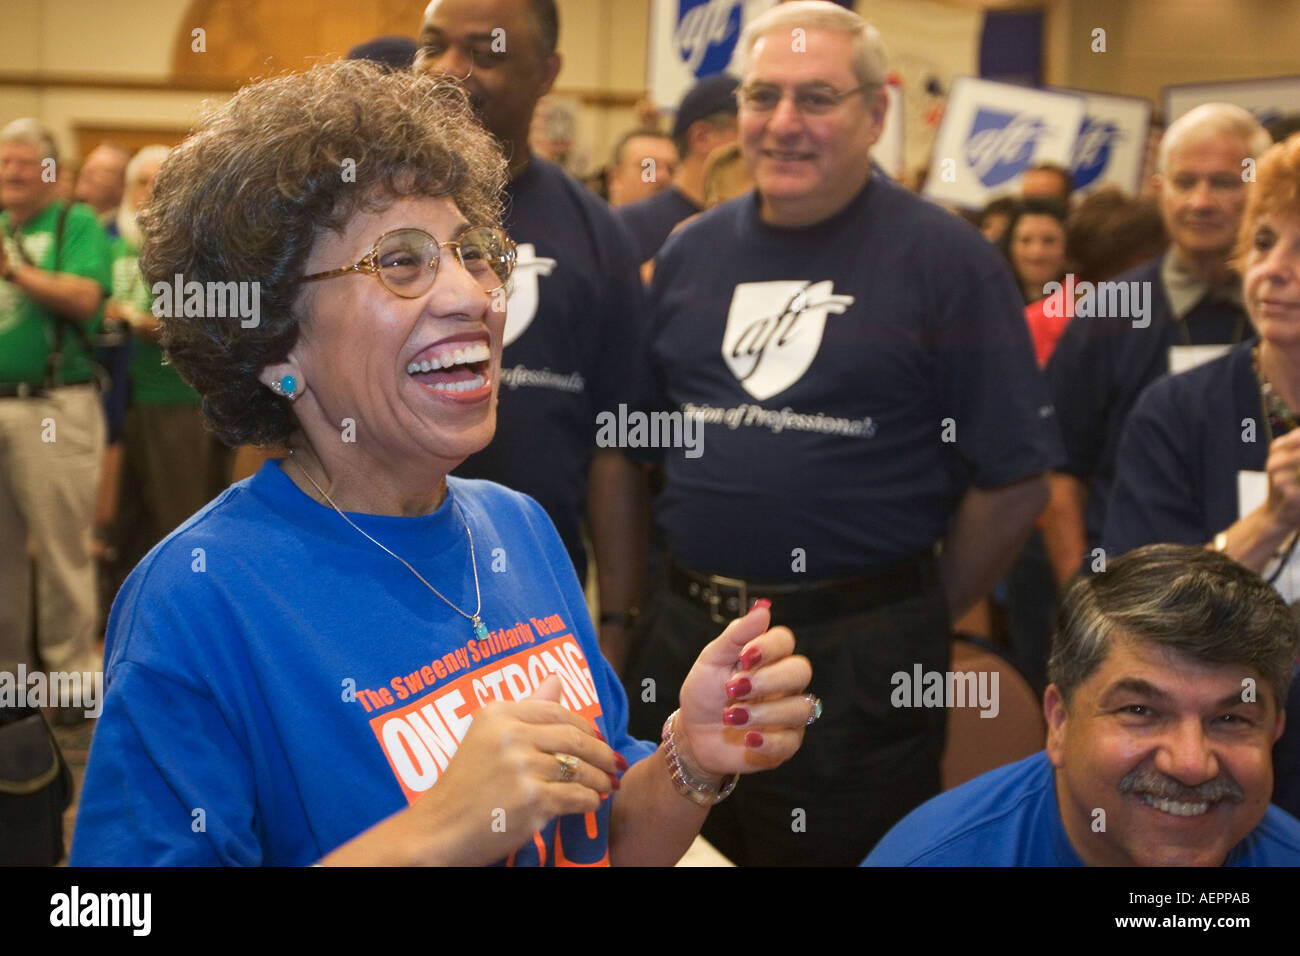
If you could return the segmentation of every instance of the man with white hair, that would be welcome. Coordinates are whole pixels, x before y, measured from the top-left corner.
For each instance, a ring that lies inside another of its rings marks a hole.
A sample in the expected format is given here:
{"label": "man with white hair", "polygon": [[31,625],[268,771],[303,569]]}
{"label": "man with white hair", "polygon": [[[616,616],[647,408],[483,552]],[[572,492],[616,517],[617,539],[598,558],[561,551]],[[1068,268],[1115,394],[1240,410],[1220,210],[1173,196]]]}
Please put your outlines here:
{"label": "man with white hair", "polygon": [[1210,103],[1199,106],[1172,123],[1161,140],[1155,185],[1171,246],[1164,254],[1111,281],[1138,288],[1150,307],[1147,316],[1072,319],[1046,368],[1068,458],[1063,469],[1052,476],[1052,497],[1044,524],[1044,538],[1060,584],[1085,565],[1103,567],[1088,550],[1100,547],[1109,494],[1116,472],[1119,437],[1130,410],[1145,386],[1168,371],[1181,371],[1216,357],[1252,333],[1241,300],[1240,280],[1229,265],[1255,158],[1271,144],[1268,134],[1249,112],[1232,104]]}
{"label": "man with white hair", "polygon": [[25,542],[31,537],[38,564],[38,630],[40,663],[53,672],[87,669],[97,620],[95,573],[90,547],[94,498],[104,438],[104,421],[93,381],[89,337],[98,325],[101,302],[110,282],[106,238],[90,207],[57,201],[57,151],[51,134],[34,120],[20,118],[0,131],[0,231],[0,464],[0,671],[34,663],[29,658],[32,574]]}
{"label": "man with white hair", "polygon": [[[1017,286],[1005,264],[978,232],[873,171],[870,150],[882,131],[887,104],[883,47],[875,28],[837,4],[807,0],[779,5],[751,22],[741,39],[740,142],[757,190],[704,213],[665,243],[653,281],[651,349],[663,389],[656,404],[673,408],[703,428],[703,444],[665,453],[666,481],[656,513],[669,551],[666,582],[646,611],[647,628],[625,671],[633,733],[653,737],[676,703],[669,691],[718,621],[743,615],[754,599],[769,599],[774,623],[790,626],[815,673],[809,720],[817,719],[797,758],[757,783],[747,780],[711,812],[703,834],[731,859],[745,865],[851,865],[904,813],[938,791],[946,711],[892,707],[893,674],[948,670],[950,621],[990,590],[1025,538],[1047,495],[1042,474],[1059,454],[1044,385],[1036,369]],[[744,666],[729,683],[726,719],[743,738],[769,706],[761,682]]]}

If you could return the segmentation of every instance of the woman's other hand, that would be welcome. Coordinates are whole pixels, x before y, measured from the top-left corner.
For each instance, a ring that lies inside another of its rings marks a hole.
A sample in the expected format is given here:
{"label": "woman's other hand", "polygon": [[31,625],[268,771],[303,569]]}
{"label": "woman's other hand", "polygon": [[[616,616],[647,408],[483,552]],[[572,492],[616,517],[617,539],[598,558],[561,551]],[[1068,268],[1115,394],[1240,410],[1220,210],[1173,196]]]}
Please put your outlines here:
{"label": "woman's other hand", "polygon": [[525,701],[491,703],[476,714],[462,743],[434,786],[413,804],[330,855],[327,863],[342,865],[381,863],[470,866],[491,864],[510,855],[556,816],[594,812],[617,785],[617,775],[628,769],[625,760],[604,742],[592,725],[560,704],[562,684],[553,674]]}

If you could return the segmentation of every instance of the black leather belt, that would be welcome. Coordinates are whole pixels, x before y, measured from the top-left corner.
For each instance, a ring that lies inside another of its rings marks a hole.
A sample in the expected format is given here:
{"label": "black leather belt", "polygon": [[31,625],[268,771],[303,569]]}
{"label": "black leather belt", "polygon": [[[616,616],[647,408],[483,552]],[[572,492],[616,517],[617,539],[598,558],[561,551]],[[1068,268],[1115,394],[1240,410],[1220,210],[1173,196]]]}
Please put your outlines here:
{"label": "black leather belt", "polygon": [[856,577],[799,583],[792,582],[764,583],[699,572],[669,558],[669,587],[672,592],[708,610],[714,623],[723,625],[746,612],[755,599],[770,599],[773,624],[811,623],[875,609],[916,595],[938,583],[937,570],[933,556],[927,553]]}

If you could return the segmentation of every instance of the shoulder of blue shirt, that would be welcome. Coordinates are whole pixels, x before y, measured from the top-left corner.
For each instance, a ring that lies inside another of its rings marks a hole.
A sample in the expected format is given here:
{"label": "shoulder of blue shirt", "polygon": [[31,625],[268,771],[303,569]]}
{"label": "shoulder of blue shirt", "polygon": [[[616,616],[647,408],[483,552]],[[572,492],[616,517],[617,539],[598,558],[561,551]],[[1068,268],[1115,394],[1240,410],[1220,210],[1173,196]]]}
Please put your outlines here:
{"label": "shoulder of blue shirt", "polygon": [[934,797],[907,815],[887,833],[863,862],[864,866],[989,865],[1005,865],[1003,861],[991,861],[965,845],[981,838],[1010,836],[1011,821],[1018,821],[1021,809],[1026,802],[1042,799],[1044,788],[1054,789],[1054,773],[1044,750],[1031,756],[988,772]]}
{"label": "shoulder of blue shirt", "polygon": [[[1022,760],[995,769],[935,797],[918,807],[892,828],[861,864],[867,866],[988,865],[1020,865],[1020,861],[989,860],[983,846],[973,846],[980,837],[992,838],[1005,845],[1021,834],[1006,828],[1019,822],[1019,815],[1026,802],[1046,799],[1055,804],[1055,774],[1044,750]],[[1270,803],[1257,826],[1230,852],[1229,861],[1237,865],[1243,856],[1278,855],[1300,864],[1300,821],[1281,808]],[[1060,860],[1059,865],[1077,864],[1077,860]]]}

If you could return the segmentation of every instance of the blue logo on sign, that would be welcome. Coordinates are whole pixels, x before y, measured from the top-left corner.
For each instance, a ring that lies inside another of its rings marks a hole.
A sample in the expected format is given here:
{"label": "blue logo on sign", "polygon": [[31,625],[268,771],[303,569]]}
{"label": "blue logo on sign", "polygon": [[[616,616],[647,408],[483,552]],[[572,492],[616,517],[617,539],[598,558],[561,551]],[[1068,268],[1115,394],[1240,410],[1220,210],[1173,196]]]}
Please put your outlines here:
{"label": "blue logo on sign", "polygon": [[740,32],[741,16],[741,0],[679,0],[675,40],[681,59],[697,78],[724,71],[729,64]]}
{"label": "blue logo on sign", "polygon": [[1074,187],[1078,189],[1085,187],[1097,180],[1109,163],[1112,145],[1122,137],[1118,127],[1111,123],[1095,121],[1090,117],[1085,117],[1080,129],[1075,145],[1073,163]]}
{"label": "blue logo on sign", "polygon": [[1030,115],[1005,112],[981,107],[976,113],[964,150],[966,163],[986,187],[993,187],[1014,178],[1026,169],[1034,153],[1037,139],[1047,126],[1041,119]]}

